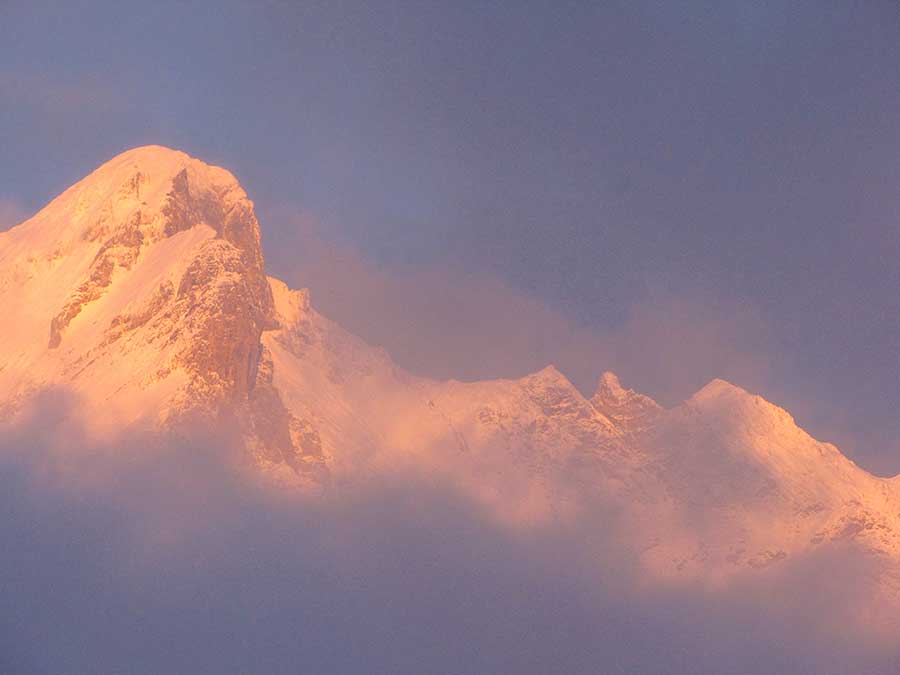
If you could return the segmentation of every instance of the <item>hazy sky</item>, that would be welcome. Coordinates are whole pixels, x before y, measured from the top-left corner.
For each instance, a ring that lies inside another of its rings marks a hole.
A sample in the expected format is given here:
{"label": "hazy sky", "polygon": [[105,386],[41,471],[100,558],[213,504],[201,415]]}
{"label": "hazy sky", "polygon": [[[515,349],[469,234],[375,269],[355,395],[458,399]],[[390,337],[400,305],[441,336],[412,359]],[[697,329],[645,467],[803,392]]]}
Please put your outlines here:
{"label": "hazy sky", "polygon": [[234,170],[258,205],[270,270],[294,283],[309,283],[322,310],[392,351],[403,364],[430,375],[467,377],[518,375],[553,360],[585,390],[605,367],[620,371],[625,382],[673,404],[714,376],[724,376],[788,407],[803,425],[879,473],[900,473],[900,171],[900,6],[894,0],[786,2],[421,3],[147,3],[126,9],[121,3],[0,2],[0,228],[25,217],[90,170],[126,148],[151,142],[172,146]]}

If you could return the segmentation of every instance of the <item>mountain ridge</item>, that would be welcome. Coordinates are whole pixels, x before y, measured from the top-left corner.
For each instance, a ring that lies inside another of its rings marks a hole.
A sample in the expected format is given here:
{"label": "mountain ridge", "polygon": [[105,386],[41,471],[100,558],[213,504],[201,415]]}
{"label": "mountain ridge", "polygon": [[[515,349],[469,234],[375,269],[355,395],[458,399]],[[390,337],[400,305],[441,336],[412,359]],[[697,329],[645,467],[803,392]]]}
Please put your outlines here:
{"label": "mountain ridge", "polygon": [[[133,428],[152,432],[228,425],[240,439],[251,465],[277,482],[316,493],[414,467],[452,486],[490,517],[512,528],[528,528],[585,516],[597,501],[611,505],[622,525],[621,539],[645,573],[659,579],[724,579],[767,570],[825,549],[848,547],[883,561],[892,579],[900,562],[900,478],[879,478],[857,466],[832,445],[814,440],[785,410],[724,380],[714,379],[681,404],[666,409],[606,371],[589,399],[552,365],[519,378],[469,382],[432,380],[402,370],[383,349],[373,348],[317,311],[307,289],[295,290],[266,274],[259,223],[251,200],[232,173],[162,146],[143,146],[117,156],[61,194],[30,219],[0,235],[0,301],[7,310],[6,328],[0,336],[0,424],[9,424],[41,390],[66,387],[80,402],[71,412],[102,438]],[[900,599],[900,587],[875,584],[884,597]]]}

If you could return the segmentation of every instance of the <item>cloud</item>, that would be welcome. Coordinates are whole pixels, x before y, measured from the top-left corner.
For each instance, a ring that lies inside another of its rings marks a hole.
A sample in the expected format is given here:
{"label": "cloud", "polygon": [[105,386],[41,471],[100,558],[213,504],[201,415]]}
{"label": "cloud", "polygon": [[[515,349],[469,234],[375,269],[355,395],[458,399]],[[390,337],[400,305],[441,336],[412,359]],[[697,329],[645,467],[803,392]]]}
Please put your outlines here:
{"label": "cloud", "polygon": [[109,85],[96,76],[83,76],[76,78],[64,79],[39,72],[28,73],[26,72],[0,72],[0,99],[9,105],[24,106],[44,116],[61,119],[76,113],[105,112],[113,110],[123,111],[129,104],[125,98]]}
{"label": "cloud", "polygon": [[[641,587],[628,560],[605,534],[603,512],[592,512],[580,521],[531,530],[508,530],[484,518],[468,499],[424,475],[379,476],[316,499],[268,489],[229,468],[227,443],[205,434],[164,442],[128,437],[103,446],[90,443],[70,425],[73,399],[62,391],[41,398],[20,424],[0,436],[0,535],[7,544],[1,560],[0,667],[6,672],[195,672],[524,672],[811,673],[892,672],[891,653],[849,639],[828,640],[811,618],[840,609],[853,595],[856,569],[842,556],[816,560],[723,592],[697,588],[667,589]],[[811,580],[827,575],[841,579],[831,596],[822,596]]]}
{"label": "cloud", "polygon": [[278,250],[267,250],[268,267],[292,286],[310,286],[313,303],[328,316],[370,342],[384,346],[401,366],[423,375],[469,380],[526,375],[553,363],[587,394],[592,394],[598,377],[605,370],[615,370],[627,384],[654,396],[667,405],[674,405],[719,376],[756,391],[772,386],[772,365],[780,358],[772,332],[760,312],[752,306],[712,297],[681,297],[662,291],[649,296],[617,321],[578,322],[566,312],[493,276],[447,265],[383,266],[345,242],[339,242],[316,218],[287,211],[268,218],[280,224]]}
{"label": "cloud", "polygon": [[[198,432],[180,439],[122,438],[99,445],[78,429],[77,402],[64,390],[41,395],[19,424],[0,433],[0,537],[10,544],[0,562],[0,601],[8,610],[0,619],[0,670],[7,672],[545,672],[893,673],[896,648],[860,639],[867,563],[838,552],[788,563],[720,589],[693,584],[667,588],[650,582],[617,537],[615,515],[600,501],[592,501],[577,517],[524,528],[506,527],[448,481],[413,468],[387,476],[371,476],[316,499],[269,489],[233,470],[235,449],[224,436]],[[561,312],[496,279],[470,275],[452,267],[384,269],[348,247],[303,232],[303,246],[285,246],[297,274],[288,282],[313,286],[313,300],[358,332],[386,345],[404,365],[438,376],[517,375],[555,361],[585,388],[601,370],[611,366],[665,400],[693,389],[709,370],[740,382],[766,382],[772,345],[764,320],[752,308],[659,295],[632,310],[620,324],[603,331],[578,325]]]}
{"label": "cloud", "polygon": [[28,213],[24,206],[16,199],[5,197],[0,197],[0,232],[7,230],[22,222],[28,217]]}
{"label": "cloud", "polygon": [[[17,131],[9,138],[5,150],[10,171],[14,167],[22,167],[17,178],[27,178],[37,148],[41,148],[44,166],[36,169],[46,178],[54,178],[53,183],[45,187],[51,194],[62,189],[82,171],[85,157],[101,158],[125,143],[134,144],[134,136],[129,140],[121,137],[122,124],[131,125],[138,134],[146,133],[146,112],[135,113],[135,93],[129,82],[116,83],[99,74],[61,76],[39,71],[5,71],[0,68],[0,104],[11,128]],[[53,165],[53,170],[46,167],[49,160]]]}

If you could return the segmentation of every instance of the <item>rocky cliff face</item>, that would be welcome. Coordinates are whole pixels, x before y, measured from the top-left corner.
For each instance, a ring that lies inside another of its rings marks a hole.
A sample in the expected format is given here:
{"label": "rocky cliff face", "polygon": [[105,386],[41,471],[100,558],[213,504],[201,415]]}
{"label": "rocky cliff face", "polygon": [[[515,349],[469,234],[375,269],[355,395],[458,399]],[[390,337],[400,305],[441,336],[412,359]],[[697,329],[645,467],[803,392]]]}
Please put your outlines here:
{"label": "rocky cliff face", "polygon": [[[215,421],[225,416],[253,441],[254,450],[268,461],[296,466],[302,453],[292,438],[290,417],[265,370],[265,353],[260,340],[263,331],[276,327],[273,298],[264,268],[259,225],[251,202],[232,174],[169,149],[152,146],[131,151],[112,160],[62,195],[34,217],[0,238],[3,305],[13,307],[20,332],[5,335],[1,346],[4,399],[8,412],[42,387],[65,387],[95,411],[92,421],[99,427],[114,428],[143,423],[165,429],[196,422],[199,416]],[[43,320],[48,338],[41,347],[37,327]],[[24,298],[35,298],[34,306],[27,306]]]}
{"label": "rocky cliff face", "polygon": [[606,415],[621,430],[631,432],[638,431],[652,425],[657,418],[662,409],[655,401],[648,397],[632,390],[627,390],[622,387],[618,377],[614,373],[607,371],[600,378],[595,395],[591,398],[591,402],[596,409]]}
{"label": "rocky cliff face", "polygon": [[[235,397],[246,396],[254,383],[260,331],[273,323],[273,302],[264,272],[259,227],[252,205],[234,178],[222,170],[215,171],[186,156],[169,158],[175,162],[161,167],[159,157],[167,152],[153,147],[136,150],[112,161],[129,166],[115,194],[99,206],[99,214],[80,225],[82,239],[86,245],[99,244],[83,280],[50,321],[49,349],[58,349],[66,329],[84,309],[104,296],[115,279],[132,271],[158,241],[201,226],[212,229],[215,234],[194,252],[188,265],[174,285],[171,278],[160,284],[145,302],[130,312],[113,316],[106,331],[106,344],[113,344],[129,333],[152,322],[170,343],[185,335],[189,337],[175,361],[190,373],[194,395]],[[141,188],[165,191],[161,203],[154,204],[141,196]],[[53,214],[55,218],[72,217],[66,212]],[[183,165],[173,177],[170,173]]]}

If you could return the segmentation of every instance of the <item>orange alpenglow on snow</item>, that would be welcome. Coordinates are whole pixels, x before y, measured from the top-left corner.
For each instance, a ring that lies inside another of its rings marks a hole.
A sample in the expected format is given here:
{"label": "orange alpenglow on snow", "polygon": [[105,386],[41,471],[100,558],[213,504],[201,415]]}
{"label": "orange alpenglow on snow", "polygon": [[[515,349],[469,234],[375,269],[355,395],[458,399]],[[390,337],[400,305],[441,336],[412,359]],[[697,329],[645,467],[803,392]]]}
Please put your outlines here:
{"label": "orange alpenglow on snow", "polygon": [[900,483],[871,475],[844,457],[835,446],[814,440],[783,410],[723,380],[714,380],[682,404],[666,410],[646,396],[623,387],[614,373],[604,373],[592,398],[587,398],[553,366],[519,379],[474,382],[436,381],[405,372],[382,350],[370,346],[317,312],[307,290],[294,290],[266,275],[255,207],[232,174],[172,149],[151,145],[122,153],[64,192],[31,219],[0,235],[0,424],[14,425],[42,391],[61,390],[71,397],[70,422],[89,438],[114,439],[126,433],[166,433],[228,424],[245,454],[242,469],[315,497],[364,476],[421,469],[461,493],[501,528],[528,529],[579,518],[600,502],[610,507],[617,520],[598,523],[634,560],[644,577],[666,585],[700,581],[715,587],[770,573],[789,563],[832,550],[875,562],[852,612],[880,630],[896,630],[887,618],[900,616]]}

